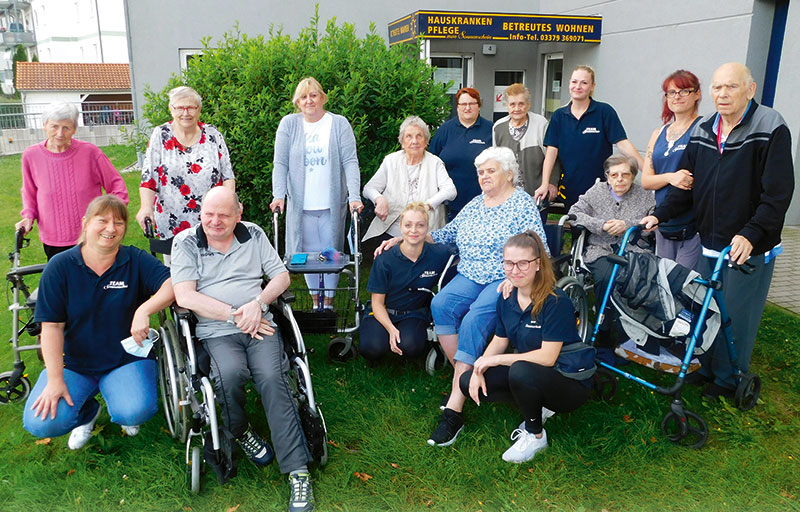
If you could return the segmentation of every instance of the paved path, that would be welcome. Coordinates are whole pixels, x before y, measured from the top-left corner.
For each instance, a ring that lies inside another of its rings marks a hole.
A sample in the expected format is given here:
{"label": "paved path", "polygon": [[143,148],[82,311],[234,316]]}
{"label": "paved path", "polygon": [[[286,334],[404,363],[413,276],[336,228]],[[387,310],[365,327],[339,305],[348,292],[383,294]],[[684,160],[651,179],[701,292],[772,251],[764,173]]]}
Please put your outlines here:
{"label": "paved path", "polygon": [[767,300],[800,315],[800,226],[788,226],[783,228],[782,239],[783,253],[776,260],[776,264]]}

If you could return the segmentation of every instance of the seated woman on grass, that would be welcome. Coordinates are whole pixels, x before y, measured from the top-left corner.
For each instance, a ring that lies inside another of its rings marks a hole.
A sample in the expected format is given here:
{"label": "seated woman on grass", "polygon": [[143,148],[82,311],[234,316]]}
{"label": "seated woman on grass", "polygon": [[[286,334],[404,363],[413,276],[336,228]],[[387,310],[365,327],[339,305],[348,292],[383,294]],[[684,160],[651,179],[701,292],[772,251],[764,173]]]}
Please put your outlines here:
{"label": "seated woman on grass", "polygon": [[[547,446],[547,435],[543,427],[544,422],[555,413],[570,412],[581,406],[589,397],[591,380],[577,380],[563,376],[554,367],[563,346],[581,341],[577,331],[573,304],[563,291],[555,287],[556,279],[542,240],[534,231],[528,231],[509,238],[503,250],[503,264],[507,279],[515,286],[506,300],[501,295],[497,301],[497,322],[494,336],[481,357],[476,360],[473,368],[462,375],[459,382],[462,393],[469,396],[479,405],[482,401],[503,401],[515,404],[523,413],[523,422],[511,433],[511,439],[516,441],[502,456],[504,461],[518,463],[526,462]],[[513,346],[515,352],[507,353],[509,345]]]}
{"label": "seated woman on grass", "polygon": [[430,306],[431,294],[420,289],[434,290],[450,255],[447,245],[427,243],[429,210],[424,202],[413,202],[407,205],[400,216],[402,242],[379,255],[376,259],[370,273],[367,288],[371,293],[371,311],[367,310],[361,323],[359,352],[367,360],[376,361],[390,352],[409,358],[415,358],[424,354],[427,338],[427,328],[431,321]]}

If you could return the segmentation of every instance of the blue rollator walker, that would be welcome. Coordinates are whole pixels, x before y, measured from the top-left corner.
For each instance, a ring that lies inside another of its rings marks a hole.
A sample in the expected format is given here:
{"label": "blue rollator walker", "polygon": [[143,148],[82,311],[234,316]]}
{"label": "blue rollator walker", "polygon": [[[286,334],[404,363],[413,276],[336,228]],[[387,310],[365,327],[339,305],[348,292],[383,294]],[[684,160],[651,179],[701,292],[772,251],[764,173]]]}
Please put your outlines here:
{"label": "blue rollator walker", "polygon": [[[595,377],[595,388],[602,399],[608,400],[615,394],[617,385],[617,374],[644,386],[654,392],[672,397],[669,410],[661,421],[661,430],[671,442],[698,449],[706,442],[709,433],[707,424],[699,415],[685,407],[681,396],[682,388],[698,343],[702,336],[711,303],[715,300],[719,310],[720,321],[737,384],[735,395],[735,405],[742,411],[751,409],[757,402],[761,387],[761,380],[756,374],[742,372],[738,366],[738,359],[730,325],[731,321],[721,292],[722,286],[719,275],[731,249],[729,245],[721,251],[710,278],[695,278],[691,282],[705,288],[702,305],[691,330],[691,337],[687,340],[685,352],[674,384],[669,387],[660,386],[624,371],[606,362],[598,360],[598,371]],[[642,232],[644,225],[637,225],[626,230],[616,254],[608,257],[613,264],[609,282],[601,301],[598,315],[589,343],[594,345],[605,316],[621,267],[628,264],[625,254],[626,246]],[[735,271],[750,272],[747,264],[741,266],[729,260],[728,265]]]}

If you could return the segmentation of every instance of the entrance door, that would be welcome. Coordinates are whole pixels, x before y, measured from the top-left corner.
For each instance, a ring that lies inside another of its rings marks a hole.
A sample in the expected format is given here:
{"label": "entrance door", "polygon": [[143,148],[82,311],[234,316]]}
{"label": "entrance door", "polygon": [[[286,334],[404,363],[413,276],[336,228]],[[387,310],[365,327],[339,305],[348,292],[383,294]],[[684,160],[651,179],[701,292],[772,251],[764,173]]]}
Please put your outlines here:
{"label": "entrance door", "polygon": [[437,82],[443,83],[452,82],[446,93],[450,98],[451,109],[449,118],[453,118],[457,115],[455,94],[463,87],[472,87],[472,57],[463,55],[443,55],[432,55],[430,59],[430,64],[435,67],[434,78]]}
{"label": "entrance door", "polygon": [[544,63],[545,69],[543,74],[544,80],[542,89],[543,93],[542,102],[542,115],[549,120],[555,110],[561,106],[561,94],[563,61],[563,53],[555,53],[551,54],[546,54]]}

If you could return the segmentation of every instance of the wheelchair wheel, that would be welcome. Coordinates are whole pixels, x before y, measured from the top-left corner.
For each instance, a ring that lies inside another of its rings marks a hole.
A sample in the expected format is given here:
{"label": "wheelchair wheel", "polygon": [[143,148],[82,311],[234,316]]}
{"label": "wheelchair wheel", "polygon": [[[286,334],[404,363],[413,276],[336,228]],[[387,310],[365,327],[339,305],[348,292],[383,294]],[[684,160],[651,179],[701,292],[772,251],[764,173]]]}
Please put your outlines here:
{"label": "wheelchair wheel", "polygon": [[328,445],[327,430],[324,418],[319,407],[313,410],[307,405],[303,405],[299,410],[301,422],[309,447],[313,460],[321,467],[326,465],[328,460]]}
{"label": "wheelchair wheel", "polygon": [[618,389],[618,379],[612,372],[598,365],[597,370],[593,376],[592,389],[593,398],[606,402],[610,402],[616,394]]}
{"label": "wheelchair wheel", "polygon": [[355,346],[352,341],[352,338],[346,337],[337,337],[332,339],[328,346],[328,355],[331,360],[339,362],[346,362],[356,357],[357,352]]}
{"label": "wheelchair wheel", "polygon": [[30,381],[25,376],[21,376],[15,386],[11,385],[12,370],[0,374],[0,405],[6,405],[10,403],[18,403],[24,401],[30,393],[31,387]]}
{"label": "wheelchair wheel", "polygon": [[575,309],[576,319],[576,326],[580,337],[584,342],[588,341],[589,329],[589,325],[588,302],[585,290],[580,282],[575,277],[567,276],[560,279],[555,285],[564,291],[573,303]]}
{"label": "wheelchair wheel", "polygon": [[202,458],[201,448],[196,446],[192,448],[191,457],[190,473],[191,477],[190,487],[192,494],[198,494],[200,491],[200,482]]}
{"label": "wheelchair wheel", "polygon": [[696,449],[701,448],[707,440],[709,433],[707,424],[699,415],[685,408],[683,418],[672,410],[668,411],[662,420],[661,425],[662,433],[672,442],[679,445]]}
{"label": "wheelchair wheel", "polygon": [[445,366],[447,362],[447,359],[440,346],[437,342],[430,349],[426,357],[425,368],[427,373],[431,376],[433,376]]}
{"label": "wheelchair wheel", "polygon": [[158,354],[159,386],[168,429],[172,437],[184,442],[188,433],[189,419],[187,409],[181,406],[181,402],[185,402],[186,392],[182,385],[177,369],[184,357],[178,341],[176,328],[173,322],[169,321],[160,328],[160,337],[161,341],[158,345]]}
{"label": "wheelchair wheel", "polygon": [[761,389],[761,380],[756,374],[749,373],[742,375],[735,392],[735,404],[740,410],[745,411],[752,409],[756,405]]}

